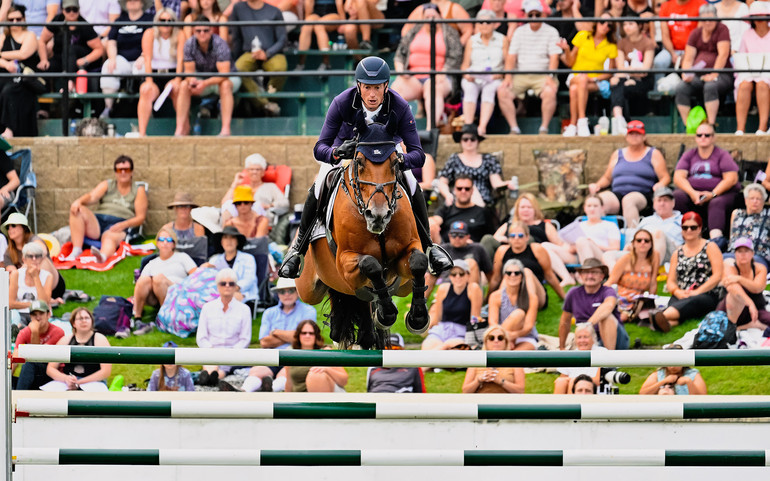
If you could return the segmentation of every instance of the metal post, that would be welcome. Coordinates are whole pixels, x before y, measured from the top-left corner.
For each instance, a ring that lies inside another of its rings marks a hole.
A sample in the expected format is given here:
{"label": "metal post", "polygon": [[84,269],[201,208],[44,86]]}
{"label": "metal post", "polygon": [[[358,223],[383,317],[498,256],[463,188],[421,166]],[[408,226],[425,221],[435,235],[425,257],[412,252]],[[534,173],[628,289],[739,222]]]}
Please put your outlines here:
{"label": "metal post", "polygon": [[436,43],[435,39],[437,30],[436,26],[435,19],[431,18],[430,29],[430,66],[431,70],[430,79],[430,99],[431,105],[430,112],[428,113],[430,121],[428,123],[427,128],[429,131],[436,127],[437,123],[437,117],[438,107],[436,104],[436,76],[435,72],[436,68]]}
{"label": "metal post", "polygon": [[3,476],[6,481],[11,481],[12,477],[12,434],[11,425],[12,415],[10,358],[7,356],[10,351],[10,326],[9,303],[9,273],[4,269],[0,269],[0,319],[2,323],[0,330],[0,346],[2,346],[5,366],[3,366],[2,380],[0,386],[2,390],[3,404],[3,412],[4,434],[3,438],[0,442],[4,459],[4,471]]}
{"label": "metal post", "polygon": [[64,38],[62,56],[63,54],[64,85],[62,91],[62,98],[61,102],[62,114],[62,135],[66,137],[69,135],[69,83],[70,77],[68,72],[69,68],[70,34],[69,28],[66,24],[63,28],[64,30]]}

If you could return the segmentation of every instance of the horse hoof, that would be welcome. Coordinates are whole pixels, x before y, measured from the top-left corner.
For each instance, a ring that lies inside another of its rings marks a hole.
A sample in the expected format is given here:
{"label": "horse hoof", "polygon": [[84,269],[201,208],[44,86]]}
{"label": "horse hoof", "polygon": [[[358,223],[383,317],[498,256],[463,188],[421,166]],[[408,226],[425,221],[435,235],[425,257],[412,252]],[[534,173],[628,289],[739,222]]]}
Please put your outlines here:
{"label": "horse hoof", "polygon": [[408,330],[412,333],[417,335],[421,335],[426,332],[429,326],[429,317],[422,317],[418,318],[414,316],[411,311],[406,313],[405,320],[405,324]]}
{"label": "horse hoof", "polygon": [[391,328],[395,323],[397,319],[397,309],[393,312],[384,312],[385,310],[379,306],[376,310],[375,321],[375,326],[380,329],[387,330]]}

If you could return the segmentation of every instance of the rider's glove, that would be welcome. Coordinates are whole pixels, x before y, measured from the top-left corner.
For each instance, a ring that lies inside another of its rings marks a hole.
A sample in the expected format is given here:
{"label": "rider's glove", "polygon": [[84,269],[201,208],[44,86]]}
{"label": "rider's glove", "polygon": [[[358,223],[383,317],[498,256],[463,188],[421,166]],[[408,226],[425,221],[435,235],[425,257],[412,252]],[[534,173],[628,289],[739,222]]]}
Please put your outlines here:
{"label": "rider's glove", "polygon": [[333,151],[333,156],[337,159],[352,159],[354,155],[356,144],[355,140],[349,139],[343,142],[340,146],[336,147]]}

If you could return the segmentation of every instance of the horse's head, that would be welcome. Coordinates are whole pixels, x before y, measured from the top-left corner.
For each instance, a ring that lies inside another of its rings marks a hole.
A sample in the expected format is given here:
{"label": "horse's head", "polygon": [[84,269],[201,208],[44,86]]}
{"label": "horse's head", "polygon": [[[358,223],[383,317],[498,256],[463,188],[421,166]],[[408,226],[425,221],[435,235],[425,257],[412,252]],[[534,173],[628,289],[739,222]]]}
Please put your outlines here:
{"label": "horse's head", "polygon": [[359,210],[366,220],[367,230],[374,234],[380,234],[385,230],[395,211],[397,200],[399,196],[396,180],[398,159],[396,151],[396,144],[393,139],[395,123],[392,119],[387,125],[376,123],[368,125],[363,122],[358,122],[357,129],[359,136],[354,162],[351,167],[352,181],[354,189],[358,191],[356,197]]}

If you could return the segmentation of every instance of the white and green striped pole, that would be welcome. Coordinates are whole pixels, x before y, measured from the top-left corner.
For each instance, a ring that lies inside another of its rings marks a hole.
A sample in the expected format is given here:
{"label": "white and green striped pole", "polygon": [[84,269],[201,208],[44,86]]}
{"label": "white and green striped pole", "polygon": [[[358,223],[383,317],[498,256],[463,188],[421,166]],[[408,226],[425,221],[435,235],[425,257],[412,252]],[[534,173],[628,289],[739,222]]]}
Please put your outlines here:
{"label": "white and green striped pole", "polygon": [[503,404],[426,402],[422,403],[387,402],[274,402],[254,400],[241,402],[213,401],[121,401],[33,398],[21,398],[16,403],[16,417],[134,417],[157,418],[248,418],[271,419],[390,419],[519,420],[529,419],[550,420],[635,420],[643,419],[670,420],[733,418],[770,418],[770,402],[649,402],[627,403],[592,402],[563,404]]}
{"label": "white and green striped pole", "polygon": [[11,481],[12,477],[12,467],[11,463],[12,449],[12,431],[11,426],[13,406],[12,407],[11,392],[12,383],[11,380],[10,331],[9,288],[9,273],[4,269],[0,269],[0,321],[3,323],[0,327],[0,346],[9,354],[4,361],[3,371],[0,377],[0,382],[2,385],[2,392],[4,433],[3,438],[0,442],[0,452],[2,452],[4,468],[3,469],[3,478],[7,481]]}
{"label": "white and green striped pole", "polygon": [[606,449],[590,450],[358,450],[222,450],[164,449],[74,449],[52,448],[19,448],[14,453],[13,463],[19,465],[135,465],[164,466],[168,465],[259,466],[557,466],[681,466],[770,467],[770,450],[675,450],[655,449],[621,450]]}
{"label": "white and green striped pole", "polygon": [[20,347],[15,358],[16,362],[32,361],[37,362],[145,364],[276,366],[411,367],[431,366],[436,367],[636,367],[693,366],[741,366],[770,365],[770,349],[722,350],[650,350],[604,351],[462,351],[379,350],[365,351],[241,349],[157,348],[129,347],[49,346],[26,344]]}

